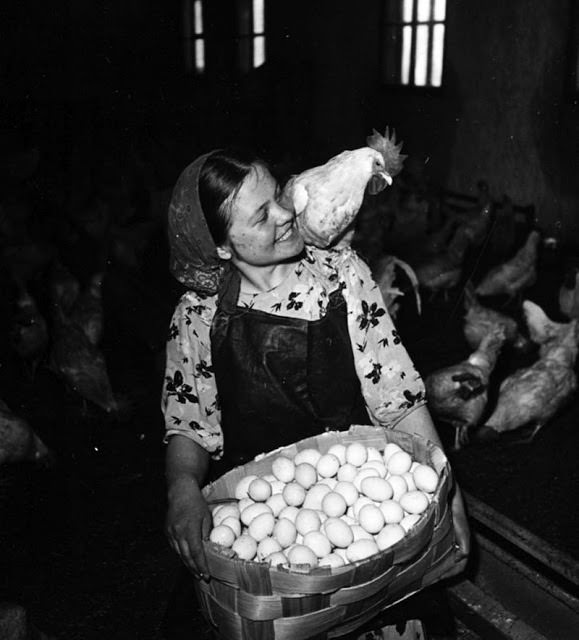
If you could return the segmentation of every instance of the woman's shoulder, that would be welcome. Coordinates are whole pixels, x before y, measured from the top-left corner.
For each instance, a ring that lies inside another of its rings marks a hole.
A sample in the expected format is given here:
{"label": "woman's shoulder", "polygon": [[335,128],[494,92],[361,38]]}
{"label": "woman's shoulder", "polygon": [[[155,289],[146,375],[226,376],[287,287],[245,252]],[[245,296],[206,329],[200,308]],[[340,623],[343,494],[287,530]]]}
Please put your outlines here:
{"label": "woman's shoulder", "polygon": [[217,301],[217,296],[203,296],[192,290],[189,290],[182,295],[175,308],[174,318],[184,320],[188,323],[201,321],[202,323],[210,325],[215,314]]}

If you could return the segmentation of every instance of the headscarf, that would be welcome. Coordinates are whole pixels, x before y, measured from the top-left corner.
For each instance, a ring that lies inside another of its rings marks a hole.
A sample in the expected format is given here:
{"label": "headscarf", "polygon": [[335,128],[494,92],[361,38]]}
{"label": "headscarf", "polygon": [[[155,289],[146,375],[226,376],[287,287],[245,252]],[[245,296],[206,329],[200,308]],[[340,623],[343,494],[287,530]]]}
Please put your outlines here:
{"label": "headscarf", "polygon": [[208,227],[201,205],[199,194],[199,176],[205,161],[213,151],[199,157],[185,168],[178,179],[173,191],[168,213],[168,238],[170,250],[170,271],[176,279],[187,287],[202,295],[218,295],[221,300],[226,290],[234,296],[239,287],[239,274],[228,260],[223,260],[218,256],[216,246]]}

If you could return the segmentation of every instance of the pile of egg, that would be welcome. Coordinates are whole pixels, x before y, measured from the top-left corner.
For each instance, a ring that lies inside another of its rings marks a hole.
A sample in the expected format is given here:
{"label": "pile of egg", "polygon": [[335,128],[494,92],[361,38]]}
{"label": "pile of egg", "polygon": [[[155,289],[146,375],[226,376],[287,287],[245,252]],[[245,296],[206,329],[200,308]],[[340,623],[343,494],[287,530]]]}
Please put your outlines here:
{"label": "pile of egg", "polygon": [[426,510],[438,483],[438,475],[431,466],[414,461],[410,455],[395,443],[387,443],[383,451],[355,442],[347,445],[335,444],[324,454],[312,448],[299,451],[293,459],[280,455],[272,461],[271,475],[248,475],[240,480],[235,489],[236,502],[221,504],[212,509],[213,525],[210,535],[210,541],[233,550],[239,558],[279,565],[300,565],[336,567],[364,559],[395,544],[416,524]]}

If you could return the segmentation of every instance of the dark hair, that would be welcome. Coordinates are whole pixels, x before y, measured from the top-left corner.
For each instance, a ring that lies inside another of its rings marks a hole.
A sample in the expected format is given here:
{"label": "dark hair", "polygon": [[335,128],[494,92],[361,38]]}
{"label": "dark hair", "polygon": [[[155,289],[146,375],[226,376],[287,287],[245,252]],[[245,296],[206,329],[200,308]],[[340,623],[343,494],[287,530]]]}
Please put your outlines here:
{"label": "dark hair", "polygon": [[254,170],[256,165],[267,166],[263,160],[250,151],[237,149],[215,151],[206,160],[201,170],[199,178],[199,198],[205,219],[212,237],[216,245],[220,245],[225,242],[230,222],[230,206],[231,200],[239,190],[246,177]]}

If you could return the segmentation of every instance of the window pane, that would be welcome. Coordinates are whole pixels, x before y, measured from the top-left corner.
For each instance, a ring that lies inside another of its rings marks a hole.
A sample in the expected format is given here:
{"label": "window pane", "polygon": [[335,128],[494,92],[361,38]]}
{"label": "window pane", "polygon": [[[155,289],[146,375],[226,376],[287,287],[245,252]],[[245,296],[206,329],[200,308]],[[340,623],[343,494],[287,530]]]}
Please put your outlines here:
{"label": "window pane", "polygon": [[411,26],[403,27],[402,50],[401,80],[403,84],[409,84],[410,78],[411,46],[412,48],[412,34],[413,30]]}
{"label": "window pane", "polygon": [[264,33],[264,5],[263,0],[253,0],[253,27],[254,33]]}
{"label": "window pane", "polygon": [[444,39],[445,25],[434,25],[433,32],[432,59],[432,73],[431,82],[432,86],[441,86],[444,55]]}
{"label": "window pane", "polygon": [[403,22],[411,22],[413,18],[413,10],[414,0],[403,0]]}
{"label": "window pane", "polygon": [[262,36],[258,36],[254,38],[254,42],[253,63],[254,68],[260,67],[265,61],[265,38]]}
{"label": "window pane", "polygon": [[200,73],[205,70],[205,53],[204,42],[200,39],[195,40],[195,65],[196,71]]}
{"label": "window pane", "polygon": [[202,3],[201,0],[195,0],[194,5],[194,30],[195,34],[199,35],[203,33]]}
{"label": "window pane", "polygon": [[445,21],[446,0],[434,0],[434,15],[433,17],[435,21]]}
{"label": "window pane", "polygon": [[425,25],[421,25],[416,28],[415,68],[414,69],[414,84],[417,86],[425,86],[427,81],[428,57],[429,33],[429,27]]}
{"label": "window pane", "polygon": [[430,13],[431,9],[431,0],[418,0],[417,17],[418,22],[425,22],[431,19]]}

